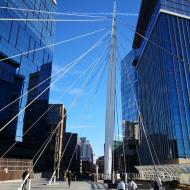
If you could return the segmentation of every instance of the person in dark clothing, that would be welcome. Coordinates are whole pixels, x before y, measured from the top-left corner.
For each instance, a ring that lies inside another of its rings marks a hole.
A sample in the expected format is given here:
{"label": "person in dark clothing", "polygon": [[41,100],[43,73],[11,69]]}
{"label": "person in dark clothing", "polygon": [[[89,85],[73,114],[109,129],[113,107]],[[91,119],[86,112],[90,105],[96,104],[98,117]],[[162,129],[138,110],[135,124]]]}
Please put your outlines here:
{"label": "person in dark clothing", "polygon": [[[30,179],[30,175],[29,175],[29,169],[26,170],[23,172],[22,177],[23,178],[23,182],[25,180],[24,184],[23,184],[22,190],[26,190],[27,181],[28,181],[28,179]],[[26,179],[26,180],[25,180]]]}
{"label": "person in dark clothing", "polygon": [[154,190],[159,190],[159,187],[157,181],[155,179],[154,184]]}
{"label": "person in dark clothing", "polygon": [[121,176],[121,180],[119,182],[117,186],[117,190],[125,190],[126,188],[125,180],[123,176],[124,175],[119,175]]}
{"label": "person in dark clothing", "polygon": [[70,188],[72,178],[72,174],[71,171],[68,171],[67,174],[68,184]]}

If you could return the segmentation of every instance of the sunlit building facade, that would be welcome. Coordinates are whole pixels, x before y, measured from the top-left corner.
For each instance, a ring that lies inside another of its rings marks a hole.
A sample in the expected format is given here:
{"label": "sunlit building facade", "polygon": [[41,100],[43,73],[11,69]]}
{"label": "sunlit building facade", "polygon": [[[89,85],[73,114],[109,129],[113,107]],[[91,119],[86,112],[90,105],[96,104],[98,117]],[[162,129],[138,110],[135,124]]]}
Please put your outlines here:
{"label": "sunlit building facade", "polygon": [[[130,122],[136,123],[138,120],[138,115],[136,101],[138,98],[138,89],[137,74],[135,64],[136,64],[135,55],[135,51],[133,50],[131,50],[125,57],[122,61],[121,64],[121,90],[122,110],[122,121],[123,119],[122,130],[123,136],[126,137],[127,135],[128,127],[127,123]],[[135,98],[134,96],[135,94]]]}
{"label": "sunlit building facade", "polygon": [[[190,157],[190,52],[190,14],[189,9],[190,5],[190,1],[176,0],[143,0],[136,29],[136,34],[134,40],[133,47],[136,51],[136,58],[138,61],[136,66],[139,86],[138,91],[139,105],[148,139],[154,159],[155,163],[175,163],[188,162]],[[141,134],[140,157],[143,164],[152,164],[153,162],[150,156],[150,152],[148,148],[146,139],[143,130],[141,130]]]}
{"label": "sunlit building facade", "polygon": [[[50,84],[50,80],[48,80],[33,91],[28,95],[27,94],[23,97],[16,101],[10,106],[2,110],[7,105],[20,96],[24,94],[33,87],[49,77],[51,76],[52,58],[52,49],[48,48],[45,48],[39,51],[32,51],[32,50],[47,46],[49,44],[53,43],[55,26],[56,25],[52,22],[13,21],[15,20],[3,21],[1,19],[0,24],[0,97],[0,128],[2,127],[16,115],[20,112],[22,113],[4,129],[0,135],[0,139],[6,141],[14,141],[15,139],[22,142],[23,129],[28,130],[24,127],[26,122],[25,114],[27,109],[24,112],[23,108],[45,89]],[[12,0],[0,0],[0,7],[13,7],[23,9],[42,11],[42,10],[49,11],[55,11],[56,5],[55,1],[49,0],[42,0],[38,1],[34,0],[30,0],[24,1],[20,0],[16,1]],[[0,18],[20,18],[51,19],[53,15],[39,12],[11,10],[7,9],[0,9]],[[32,105],[37,109],[33,113],[35,119],[43,113],[44,109],[48,107],[49,91],[48,89],[43,95],[38,98],[38,102],[40,101],[44,103],[38,110],[38,105]],[[24,53],[30,51],[30,53]]]}
{"label": "sunlit building facade", "polygon": [[[125,154],[123,154],[123,144],[122,144],[115,149],[114,153],[116,158],[115,161],[115,167],[116,167],[118,171],[123,172],[134,173],[138,171],[133,167],[140,164],[139,163],[137,153],[137,148],[139,140],[139,129],[137,105],[138,99],[138,85],[137,74],[135,64],[136,66],[135,51],[131,50],[125,57],[122,61],[121,64],[121,88],[122,110],[122,132],[123,140],[124,144]],[[124,158],[126,162],[126,171],[124,171]]]}
{"label": "sunlit building facade", "polygon": [[[131,85],[132,85],[135,94],[137,99],[137,84],[138,86],[137,80],[137,76],[136,69],[134,65],[136,63],[135,58],[135,51],[133,50],[131,50],[125,57],[122,61],[121,64],[121,89],[122,107],[122,119],[125,120],[132,122],[138,121],[137,120],[137,115],[138,117],[137,111],[137,107],[136,107],[134,95],[132,90]],[[128,76],[129,73],[129,78]],[[128,70],[128,74],[127,72]],[[130,80],[129,79],[130,76]],[[131,82],[129,81],[131,80]]]}
{"label": "sunlit building facade", "polygon": [[76,174],[77,180],[80,176],[81,170],[81,142],[78,134],[74,133],[70,133],[66,132],[65,135],[64,142],[64,146],[65,152],[61,161],[61,166],[60,166],[62,170],[66,171],[71,170],[73,174]]}
{"label": "sunlit building facade", "polygon": [[63,104],[50,104],[49,107],[50,110],[48,112],[48,130],[49,134],[52,133],[55,128],[57,128],[55,135],[52,138],[47,148],[47,153],[45,154],[45,158],[46,157],[44,162],[46,162],[44,167],[48,169],[46,170],[49,172],[53,172],[57,166],[57,178],[59,178],[61,174],[62,172],[63,174],[63,169],[60,165],[61,161],[61,155],[63,154],[64,150],[64,146],[66,126],[66,110]]}
{"label": "sunlit building facade", "polygon": [[87,137],[83,137],[79,138],[81,139],[81,160],[84,161],[93,162],[93,152],[92,147],[90,143],[86,138]]}

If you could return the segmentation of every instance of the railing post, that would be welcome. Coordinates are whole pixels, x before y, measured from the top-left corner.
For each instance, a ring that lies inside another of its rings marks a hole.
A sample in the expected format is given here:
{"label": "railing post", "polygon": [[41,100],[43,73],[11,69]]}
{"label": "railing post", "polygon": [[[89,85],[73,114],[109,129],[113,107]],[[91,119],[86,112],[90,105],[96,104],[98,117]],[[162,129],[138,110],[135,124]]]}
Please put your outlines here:
{"label": "railing post", "polygon": [[29,185],[28,190],[31,190],[31,179],[29,179]]}
{"label": "railing post", "polygon": [[55,174],[53,179],[55,180],[53,180],[55,185],[56,181],[56,176]]}
{"label": "railing post", "polygon": [[48,183],[49,184],[51,184],[54,178],[54,180],[54,184],[56,179],[56,177],[55,179],[54,177],[56,173],[56,170],[55,170],[52,175]]}

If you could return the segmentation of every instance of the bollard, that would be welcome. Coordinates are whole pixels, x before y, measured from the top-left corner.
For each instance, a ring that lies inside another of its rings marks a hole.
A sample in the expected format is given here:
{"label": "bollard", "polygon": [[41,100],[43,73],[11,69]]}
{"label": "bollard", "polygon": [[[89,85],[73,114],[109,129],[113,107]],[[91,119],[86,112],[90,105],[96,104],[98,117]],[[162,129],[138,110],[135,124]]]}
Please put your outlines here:
{"label": "bollard", "polygon": [[51,185],[53,180],[54,184],[56,180],[55,171],[54,171],[48,183],[50,185]]}
{"label": "bollard", "polygon": [[29,185],[28,190],[31,190],[31,179],[29,179]]}
{"label": "bollard", "polygon": [[52,180],[50,179],[48,183],[49,185],[52,184]]}
{"label": "bollard", "polygon": [[125,171],[125,184],[127,184],[127,173]]}
{"label": "bollard", "polygon": [[56,176],[53,177],[54,181],[53,179],[55,185],[56,181]]}
{"label": "bollard", "polygon": [[23,182],[19,188],[18,186],[18,190],[22,190],[23,188]]}
{"label": "bollard", "polygon": [[99,167],[100,166],[96,165],[96,170],[97,182],[98,180],[98,173]]}
{"label": "bollard", "polygon": [[112,184],[115,184],[115,171],[113,171],[112,176]]}

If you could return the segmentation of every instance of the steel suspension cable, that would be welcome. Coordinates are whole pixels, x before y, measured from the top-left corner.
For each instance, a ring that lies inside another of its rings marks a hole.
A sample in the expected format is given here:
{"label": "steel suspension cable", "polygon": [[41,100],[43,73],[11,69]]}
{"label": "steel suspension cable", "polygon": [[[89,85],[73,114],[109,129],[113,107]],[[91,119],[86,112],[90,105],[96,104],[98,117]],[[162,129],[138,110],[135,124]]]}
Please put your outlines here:
{"label": "steel suspension cable", "polygon": [[105,59],[105,66],[104,67],[106,68],[104,68],[100,78],[99,82],[95,91],[95,93],[96,95],[98,91],[102,81],[102,79],[106,70],[107,65],[110,53],[110,49],[109,49],[107,57]]}
{"label": "steel suspension cable", "polygon": [[[110,12],[96,12],[98,13],[92,12],[85,12],[87,13],[83,12],[84,13],[80,12],[82,13],[78,12],[74,12],[77,14],[86,15],[99,15],[97,16],[103,15],[111,17],[113,16],[113,11],[112,13]],[[118,16],[125,16],[130,17],[128,16],[134,17],[132,16],[137,17],[138,15],[138,13],[133,12],[135,13],[128,13],[120,12],[116,12],[115,15]]]}
{"label": "steel suspension cable", "polygon": [[[98,59],[98,57],[93,63],[92,65],[89,66],[91,67],[87,68],[87,72],[89,69],[90,68],[92,67],[90,66],[95,66],[99,63]],[[71,89],[73,85],[73,83],[68,89],[67,91],[69,91],[69,89]],[[78,83],[78,78],[74,83],[74,85],[77,81]],[[39,153],[40,149],[36,154],[35,156]],[[81,77],[83,74],[85,73],[81,74]],[[64,95],[66,93],[65,91]],[[46,143],[45,141],[44,145]],[[85,70],[85,72],[86,72],[86,71]],[[61,97],[62,97],[62,96],[61,95]]]}
{"label": "steel suspension cable", "polygon": [[90,32],[85,34],[70,38],[66,40],[61,41],[51,44],[50,44],[46,46],[41,47],[33,50],[27,51],[22,53],[7,57],[7,58],[0,59],[0,61],[4,61],[17,57],[31,53],[42,50],[47,48],[54,47],[54,46],[62,44],[68,42],[78,39],[88,36],[92,35],[93,34],[101,32],[106,30],[108,28],[103,28],[101,29],[96,30],[92,32]]}
{"label": "steel suspension cable", "polygon": [[[95,88],[95,87],[100,75],[101,75],[101,71],[104,70],[104,65],[102,64],[98,70],[98,73],[94,73],[96,74],[96,78],[95,75],[94,74],[93,78],[95,77],[95,79],[92,85],[91,91],[90,92],[86,100],[86,102],[83,107],[81,111],[80,110],[80,115],[82,115],[87,105],[89,105],[89,101],[92,99],[92,95]],[[106,46],[103,50],[98,58],[97,62],[99,63],[101,58],[102,58],[103,55],[108,46]],[[91,81],[92,80],[88,81],[91,82]],[[89,86],[89,83],[88,84]]]}
{"label": "steel suspension cable", "polygon": [[[51,133],[49,137],[48,138],[48,142],[46,139],[46,144],[43,149],[42,152],[41,150],[43,146],[41,147],[40,148],[41,153],[40,154],[38,157],[36,161],[31,168],[25,178],[22,182],[21,185],[21,190],[23,186],[28,178],[29,178],[30,174],[37,163],[41,156],[45,150],[50,141],[54,134],[53,132],[52,135]],[[56,125],[58,126],[56,126],[54,131],[57,132],[55,131],[59,128],[58,127],[63,120],[63,119]]]}
{"label": "steel suspension cable", "polygon": [[[59,120],[59,122],[55,128],[51,134],[50,132],[50,134],[43,144],[42,145],[37,151],[33,157],[32,160],[34,161],[36,157],[37,157],[40,152],[41,155],[40,154],[40,158],[41,156],[42,155],[41,152],[44,151],[47,146],[51,140],[53,136],[59,127],[60,123],[62,123],[64,118],[65,118],[65,114],[64,117],[60,122]],[[37,160],[39,160],[38,157]]]}
{"label": "steel suspension cable", "polygon": [[[156,151],[155,147],[153,143],[149,133],[148,134],[148,130],[145,125],[145,131],[147,135],[147,136],[149,139],[149,141],[151,145],[155,156],[157,161],[158,165],[160,165],[160,163],[157,152]],[[141,162],[139,153],[138,148],[136,143],[136,145],[137,153],[140,165],[141,165]],[[126,36],[122,34],[122,36],[126,39],[127,39],[128,42],[131,42]],[[124,48],[120,42],[120,46],[122,49],[124,53]],[[171,177],[171,174],[165,169],[164,169],[166,173],[168,173]],[[148,58],[147,59],[151,61],[153,61]],[[147,88],[146,86],[145,88]],[[140,79],[140,76],[139,77]]]}
{"label": "steel suspension cable", "polygon": [[[25,179],[24,179],[21,185],[21,187],[23,183],[24,184],[30,174],[31,173],[33,169],[36,165],[38,161],[47,147],[53,136],[58,128],[59,124],[60,124],[60,121],[59,123],[57,126],[52,132],[48,138],[48,139],[43,149],[42,148],[43,146],[42,144],[42,147],[39,148],[42,149],[42,150],[38,157],[36,161],[34,162],[33,166],[29,172]],[[80,93],[79,91],[73,99],[72,102],[69,107],[67,111],[64,115],[62,120],[63,120],[73,106],[76,101],[78,97],[79,95],[80,97]],[[82,85],[80,89],[82,90],[88,81],[94,69],[94,67]]]}
{"label": "steel suspension cable", "polygon": [[[139,108],[138,101],[137,101],[133,85],[132,86],[132,81],[128,71],[127,65],[125,60],[124,60],[126,72],[127,72],[127,77],[129,81],[131,88],[131,89],[134,99],[138,113],[139,116],[141,121],[142,127],[147,143],[150,154],[152,161],[152,162],[154,166],[155,171],[157,172],[156,170],[156,166],[152,152],[148,139],[147,134],[145,130],[144,120],[143,119]],[[120,59],[122,60],[120,54],[119,52]]]}
{"label": "steel suspension cable", "polygon": [[15,119],[23,112],[35,101],[44,93],[53,85],[61,78],[63,77],[66,72],[67,72],[81,60],[77,60],[79,61],[74,61],[72,65],[64,72],[58,77],[47,87],[38,95],[28,104],[17,114],[8,122],[0,129],[0,132],[5,128]]}
{"label": "steel suspension cable", "polygon": [[97,94],[99,89],[102,82],[103,77],[105,73],[107,65],[107,62],[105,60],[105,65],[102,73],[100,77],[99,84],[98,82],[97,87],[95,91],[95,94]]}
{"label": "steel suspension cable", "polygon": [[22,12],[29,12],[42,13],[52,15],[56,15],[71,16],[83,17],[96,18],[108,18],[104,16],[97,16],[89,15],[85,14],[85,15],[80,13],[76,13],[72,12],[74,13],[60,12],[51,11],[41,10],[27,9],[23,8],[9,7],[0,7],[0,9],[10,10],[14,10]]}
{"label": "steel suspension cable", "polygon": [[[68,140],[66,145],[61,155],[60,161],[59,161],[61,164],[61,161],[66,151],[71,139],[73,135],[73,133],[71,133],[69,140]],[[49,181],[49,184],[52,182],[53,178],[54,177],[59,166],[59,163],[58,163],[55,168],[53,173]]]}
{"label": "steel suspension cable", "polygon": [[[68,42],[78,39],[88,36],[92,35],[93,34],[98,33],[105,30],[105,28],[98,30],[88,33],[75,37],[73,37],[69,39],[54,43],[43,47],[32,50],[19,54],[12,56],[6,58],[0,59],[0,63],[2,61],[4,61],[20,56],[24,55],[38,51],[51,47],[62,44]],[[38,87],[43,84],[47,81],[50,80],[50,79],[58,74],[63,71],[73,63],[71,63],[69,64],[64,67],[62,67],[57,71],[49,77],[45,79],[45,80],[41,82],[37,85],[32,88],[19,97],[14,100],[2,108],[0,108],[0,112],[7,108],[17,101],[19,100],[30,92],[37,88]]]}
{"label": "steel suspension cable", "polygon": [[108,18],[104,19],[42,19],[28,18],[24,19],[26,18],[0,18],[0,21],[12,21],[27,22],[98,22],[105,21],[109,21],[112,20]]}
{"label": "steel suspension cable", "polygon": [[[143,128],[144,134],[146,133],[145,137],[148,142],[150,142],[151,145],[157,161],[159,166],[160,164],[160,162],[156,151],[153,143],[149,133],[148,132],[148,131],[145,125],[144,126]],[[136,144],[136,146],[137,152],[140,165],[141,165],[140,157],[139,152],[137,146]],[[159,178],[159,177],[156,170],[155,170],[157,181],[158,179],[158,183],[160,181]],[[164,168],[163,170],[171,176],[169,172]],[[142,115],[143,114],[139,115],[139,112],[138,114],[140,118],[140,120],[142,120],[141,117],[142,119]],[[120,45],[124,52],[124,49],[121,43]],[[124,60],[125,64],[125,68],[126,67],[126,63]],[[148,145],[148,149],[150,145],[147,143]],[[141,122],[142,124],[142,121]]]}
{"label": "steel suspension cable", "polygon": [[77,144],[78,146],[77,142],[76,145],[71,158],[68,166],[67,171],[69,170],[71,164],[75,153],[77,149]]}
{"label": "steel suspension cable", "polygon": [[[156,151],[154,145],[150,136],[148,132],[146,131],[148,130],[145,125],[145,129],[149,139],[149,143],[150,142],[155,155],[157,161],[160,166],[160,162]],[[120,46],[124,52],[124,48],[120,42]],[[137,77],[142,78],[140,76]],[[128,40],[127,37],[126,39]],[[146,86],[145,88],[147,88]],[[154,105],[155,105],[155,104],[154,103]]]}
{"label": "steel suspension cable", "polygon": [[[91,82],[94,78],[95,77],[97,72],[92,76],[92,77],[90,81]],[[108,48],[108,53],[109,55],[109,51],[110,51]],[[108,56],[108,54],[106,58],[107,60]],[[90,84],[89,82],[88,86]],[[104,64],[103,62],[102,64]],[[110,40],[110,37],[109,38]],[[108,47],[109,47],[109,46],[108,45]],[[103,52],[102,51],[102,53],[103,53]],[[105,53],[104,52],[104,54],[105,54]]]}
{"label": "steel suspension cable", "polygon": [[[84,72],[80,74],[79,78],[74,81],[63,93],[57,100],[56,102],[58,103],[61,98],[71,89],[72,89],[72,88],[85,73],[88,72],[88,71],[92,66],[97,64],[97,59],[95,59],[95,60]],[[39,117],[31,127],[27,130],[26,131],[23,135],[23,138],[36,124],[49,110],[53,108],[55,104],[53,104]],[[1,157],[2,158],[15,146],[18,142],[15,142]],[[34,157],[36,157],[41,150],[40,148],[39,150],[35,155]],[[46,140],[44,144],[47,142]]]}
{"label": "steel suspension cable", "polygon": [[[118,119],[119,117],[122,124],[122,118],[121,111],[122,113],[121,102],[121,94],[119,93],[118,95],[119,90],[120,92],[121,86],[120,88],[121,82],[121,81],[120,77],[118,81],[117,79],[117,86],[119,89],[115,92],[117,93],[117,97],[119,97],[119,100],[117,102],[117,110],[121,110],[120,111],[118,114]],[[120,64],[119,60],[117,58],[117,64],[116,71],[118,72],[118,76],[120,76],[121,71]],[[118,136],[120,134],[119,127],[118,128]],[[117,36],[116,39],[118,42]]]}
{"label": "steel suspension cable", "polygon": [[[139,162],[140,166],[141,164],[141,162],[139,153],[136,141],[135,142],[136,149],[137,151],[137,155]],[[126,152],[124,144],[124,137],[125,137],[122,133],[123,144],[122,142],[123,150],[123,155],[126,155],[124,153]],[[125,169],[126,167],[126,159],[125,157],[124,161]],[[128,107],[127,106],[128,114],[130,112]],[[119,66],[119,70],[121,74],[121,69]],[[121,107],[121,103],[120,106],[120,111],[122,108]],[[120,115],[121,120],[122,120],[122,116]],[[119,63],[119,60],[118,61]],[[121,60],[120,61],[121,63]],[[125,170],[126,172],[126,169]]]}
{"label": "steel suspension cable", "polygon": [[88,104],[89,107],[90,103],[89,102],[91,101],[93,97],[93,93],[95,89],[96,85],[98,81],[99,78],[100,80],[101,73],[104,69],[104,68],[102,65],[100,69],[98,72],[96,77],[95,78],[94,82],[93,82],[91,90],[86,100],[85,104],[84,104],[79,116],[80,118],[80,115],[84,114],[84,110],[85,110]]}
{"label": "steel suspension cable", "polygon": [[[87,105],[89,106],[90,103],[89,103],[96,94],[98,92],[101,81],[104,73],[105,73],[106,65],[105,63],[104,65],[102,65],[100,69],[103,71],[102,74],[100,70],[99,71],[97,75],[93,84],[91,85],[93,86],[89,95],[87,98],[87,101],[86,101],[82,110],[80,113],[80,115],[82,115]],[[96,82],[98,82],[96,89],[95,90]],[[98,79],[99,77],[99,82],[97,81]],[[94,90],[94,94],[93,96],[93,92]],[[88,81],[91,82],[91,80]],[[89,86],[89,83],[88,84]]]}
{"label": "steel suspension cable", "polygon": [[[81,78],[87,71],[88,73],[88,71],[91,67],[95,68],[98,63],[98,61],[97,63],[98,57],[86,70],[78,77]],[[67,89],[59,99],[63,97],[65,93],[69,91],[74,85],[77,81],[78,83],[78,78],[77,80],[73,82],[69,88],[67,88]],[[41,148],[41,149],[38,150],[33,159],[35,158],[44,146],[47,142],[49,138],[44,142],[44,143]],[[49,110],[49,107],[48,110],[46,110],[47,113]],[[53,105],[50,107],[50,109],[51,109]],[[58,99],[57,102],[59,102]],[[41,120],[41,117],[40,118]],[[38,119],[39,121],[39,118]]]}
{"label": "steel suspension cable", "polygon": [[85,56],[91,51],[95,48],[99,46],[104,42],[102,41],[103,39],[109,32],[106,33],[91,47],[91,48],[84,53],[84,55],[80,56],[80,60],[78,57],[74,62],[73,60],[73,64],[63,73],[57,78],[44,90],[36,97],[28,104],[17,114],[8,122],[0,129],[0,132],[4,129],[15,119],[23,112],[36,100],[45,92],[54,84],[67,72],[73,67]]}
{"label": "steel suspension cable", "polygon": [[[135,27],[130,24],[129,24],[125,22],[119,22],[122,24],[128,27],[128,29],[129,29],[134,32],[139,36],[145,40],[146,41],[157,47],[167,54],[173,57],[179,61],[185,63],[187,62],[185,61],[183,61],[185,60],[181,58],[177,55],[176,55],[172,52],[171,52],[167,49],[155,42],[151,40],[142,34],[136,31]],[[138,66],[138,65],[140,61],[140,59],[137,64],[137,68]]]}
{"label": "steel suspension cable", "polygon": [[[125,153],[126,155],[125,143],[123,133],[122,135],[122,142],[123,140],[122,145],[123,157],[124,169],[125,173],[124,171],[125,180],[125,184],[127,184],[127,171],[126,162],[126,158]],[[120,115],[119,115],[118,111],[118,108],[119,104],[117,98],[116,99],[116,111],[117,115],[116,113],[117,118],[118,134],[119,136],[119,116],[120,116],[120,117],[122,123],[122,119],[121,115]],[[118,73],[120,71],[119,62],[117,59],[118,63],[117,61],[118,66],[117,64],[117,69]],[[116,96],[117,97],[119,96],[118,93],[117,88],[118,84],[116,87]],[[118,40],[116,36],[117,42]],[[119,109],[121,109],[120,107]]]}
{"label": "steel suspension cable", "polygon": [[135,144],[136,149],[139,162],[140,166],[142,165],[141,162],[139,151],[137,145],[136,141]]}
{"label": "steel suspension cable", "polygon": [[[92,83],[92,80],[93,82],[96,77],[98,72],[99,74],[100,69],[102,69],[103,65],[104,64],[100,65],[99,69],[98,67],[97,70],[89,81],[88,86]],[[98,60],[99,62],[101,61],[99,60]],[[102,63],[104,63],[103,61]]]}
{"label": "steel suspension cable", "polygon": [[[92,86],[91,92],[90,92],[88,97],[85,102],[84,105],[88,105],[87,104],[89,100],[92,95],[92,92],[96,83],[97,79],[98,79],[102,69],[99,69],[99,73],[98,73],[94,83]],[[58,167],[57,166],[53,173],[52,178],[51,176],[50,183],[52,181],[53,177],[55,174]],[[96,63],[97,64],[98,64],[102,56],[102,54],[97,58]],[[105,46],[104,50],[108,47],[106,46]],[[62,154],[61,159],[62,161],[63,156]],[[70,163],[69,165],[68,169],[70,167]],[[72,161],[72,158],[71,159]]]}
{"label": "steel suspension cable", "polygon": [[[80,91],[78,91],[78,92],[73,99],[73,100],[67,111],[63,117],[64,120],[65,117],[68,113],[74,104],[78,97],[79,95],[80,97]],[[82,90],[88,81],[93,72],[95,68],[95,65],[94,65],[91,71],[88,75],[86,79],[82,85],[80,89]],[[47,145],[51,139],[52,137],[55,133],[57,129],[57,127],[53,130],[52,134],[48,137],[48,142],[45,144]],[[40,157],[42,155],[41,153]]]}
{"label": "steel suspension cable", "polygon": [[[73,82],[69,88],[67,88],[67,89],[63,94],[57,101],[58,103],[60,98],[61,99],[74,85],[74,83],[75,85],[77,81],[78,83],[78,78],[77,80]],[[93,65],[95,66],[97,62],[97,58],[94,63],[87,68],[87,70],[82,73],[79,78],[83,76],[85,72],[86,73]],[[47,139],[42,146],[41,149],[39,149],[37,153],[35,155],[33,159],[36,157],[46,143],[47,143],[48,139]],[[53,107],[54,103],[50,108],[49,110],[49,107],[47,111],[46,109],[46,112],[42,115],[44,115]],[[40,118],[41,120],[41,117]]]}
{"label": "steel suspension cable", "polygon": [[[37,10],[22,8],[13,7],[1,6],[0,9],[11,10],[15,10],[23,12],[30,12],[43,13],[52,15],[56,14],[55,15],[74,16],[82,17],[97,18],[107,18],[106,16],[112,16],[113,14],[114,13],[104,12],[99,12],[95,13],[91,12],[61,12],[51,11],[41,10]],[[138,13],[126,13],[118,12],[120,13],[116,13],[116,15],[121,16],[136,16],[134,17],[138,16]],[[105,15],[105,16],[101,16],[104,15]]]}
{"label": "steel suspension cable", "polygon": [[[140,166],[141,164],[141,162],[139,153],[136,141],[135,140],[136,151],[137,149],[137,154],[139,162]],[[124,144],[124,137],[125,137],[122,133],[122,137],[123,143],[122,142],[123,150],[123,155],[126,155],[124,153],[126,152]],[[124,163],[125,167],[126,168],[126,158],[124,158]],[[121,73],[121,67],[117,67],[119,68],[119,72]],[[128,114],[130,112],[128,107],[127,106]],[[120,46],[122,46],[123,51],[124,49],[121,43],[120,42]],[[121,105],[120,103],[120,108],[119,108],[121,111],[122,107],[121,109]],[[119,59],[118,61],[118,65],[121,65],[119,63]],[[121,120],[122,120],[122,116],[120,115]],[[125,171],[127,170],[125,168]],[[119,42],[118,38],[117,39]],[[121,60],[120,61],[121,63]]]}

